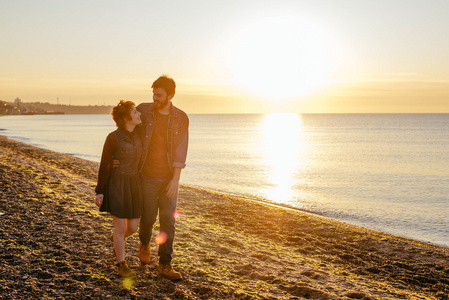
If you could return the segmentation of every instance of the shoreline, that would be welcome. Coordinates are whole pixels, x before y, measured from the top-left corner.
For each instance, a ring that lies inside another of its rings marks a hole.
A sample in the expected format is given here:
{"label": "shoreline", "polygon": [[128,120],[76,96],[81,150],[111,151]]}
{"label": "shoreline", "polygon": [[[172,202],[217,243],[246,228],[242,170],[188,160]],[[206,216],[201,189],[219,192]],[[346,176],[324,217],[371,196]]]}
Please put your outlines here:
{"label": "shoreline", "polygon": [[[258,197],[254,196],[237,194],[219,190],[215,190],[210,188],[203,187],[195,185],[183,184],[179,184],[183,186],[201,189],[209,192],[226,195],[229,195],[242,198],[251,201],[263,203],[269,205],[280,208],[289,209],[296,211],[309,214],[344,223],[352,226],[356,226],[361,228],[370,230],[378,232],[408,239],[415,240],[420,242],[449,248],[449,245],[433,242],[426,240],[420,239],[405,235],[397,234],[379,229],[372,228],[342,220],[326,216],[320,213],[299,208],[286,204],[276,202],[271,200]],[[98,163],[95,161],[91,160],[70,154],[64,153],[60,153],[62,154],[86,160],[93,163]],[[28,143],[22,141],[14,140],[14,141],[35,147],[40,148],[39,145],[28,144]],[[4,130],[0,128],[0,136],[9,139],[8,137],[1,135],[1,131]],[[55,151],[44,148],[41,148],[49,151]]]}
{"label": "shoreline", "polygon": [[[366,162],[355,169],[339,166],[345,169],[342,176],[330,176],[330,172],[319,171],[326,165],[321,163],[325,157],[318,158],[312,153],[299,160],[304,162],[319,159],[320,164],[312,163],[308,171],[315,170],[307,175],[299,169],[291,174],[292,178],[310,180],[306,185],[294,184],[289,188],[290,195],[289,199],[278,199],[268,194],[277,186],[270,183],[271,179],[265,175],[270,174],[269,163],[258,160],[242,160],[238,157],[235,163],[245,165],[246,170],[253,168],[258,171],[254,175],[239,172],[234,174],[230,165],[219,166],[227,180],[236,185],[226,185],[222,178],[214,177],[213,181],[200,179],[208,172],[207,166],[201,163],[200,143],[198,148],[192,149],[191,158],[195,166],[188,167],[183,174],[182,182],[205,188],[249,198],[271,202],[270,198],[304,209],[311,213],[336,219],[347,223],[443,246],[449,247],[449,238],[444,229],[449,225],[443,213],[445,204],[440,201],[444,193],[444,188],[434,188],[438,185],[444,187],[445,176],[440,163],[426,172],[420,165],[425,159],[435,162],[444,160],[445,154],[432,158],[432,150],[428,148],[430,155],[421,156],[419,152],[412,151],[414,159],[412,165],[406,164],[407,168],[411,173],[407,175],[401,171],[393,177],[385,164],[368,177],[369,170],[362,171],[370,165]],[[30,134],[32,125],[26,125],[30,130],[23,131],[9,130],[0,133],[22,142],[72,155],[94,161],[99,161],[101,152],[103,135],[92,136],[94,144],[87,147],[71,146],[71,141],[83,141],[76,144],[91,143],[81,134],[82,138],[69,137],[66,141],[53,142],[48,132],[34,137]],[[375,184],[376,180],[401,183],[390,189]],[[401,165],[407,162],[392,157],[392,163]],[[348,185],[346,188],[339,187],[335,190],[328,185]],[[445,152],[440,140],[438,153]],[[260,155],[257,150],[252,150],[248,155]],[[12,121],[4,123],[5,128],[16,123]],[[407,195],[408,186],[413,190],[413,194]],[[239,157],[248,150],[235,150],[240,152]],[[348,177],[354,176],[354,180],[344,180]],[[429,173],[437,176],[430,180]],[[101,124],[110,122],[103,118]],[[88,117],[84,116],[80,120],[87,121]],[[248,182],[242,186],[238,181]],[[225,151],[234,151],[233,146]],[[198,171],[205,174],[198,177]],[[213,160],[214,154],[207,157]],[[381,210],[377,209],[378,204],[382,206]],[[365,155],[358,155],[359,160]],[[420,200],[421,193],[424,201]],[[413,180],[407,177],[414,176]],[[446,120],[438,118],[434,120]],[[42,125],[49,123],[45,121]],[[238,178],[237,182],[232,180]]]}
{"label": "shoreline", "polygon": [[395,237],[407,239],[423,243],[437,246],[442,247],[449,248],[449,245],[441,244],[425,240],[423,240],[404,235],[396,234],[390,232],[367,227],[357,224],[342,220],[341,220],[326,216],[317,212],[307,210],[299,208],[285,204],[279,203],[266,199],[244,195],[235,194],[223,191],[216,190],[195,185],[181,184],[181,185],[186,187],[190,187],[203,190],[207,192],[238,197],[250,201],[257,203],[265,204],[276,208],[290,210],[312,215],[313,216],[320,217],[328,220],[342,223],[347,225],[356,227],[370,231],[377,232],[381,234],[390,235]]}
{"label": "shoreline", "polygon": [[127,239],[127,261],[139,275],[133,286],[125,287],[116,273],[109,236],[112,228],[110,217],[99,212],[93,202],[98,163],[17,142],[0,135],[0,213],[0,243],[3,250],[0,258],[0,298],[53,298],[61,297],[71,299],[91,297],[117,299],[130,298],[199,299],[397,299],[449,299],[449,248],[364,228],[311,213],[237,196],[184,185],[180,187],[178,206],[183,209],[184,215],[178,221],[173,264],[183,273],[184,281],[175,284],[156,276],[156,245],[152,244],[153,259],[149,267],[139,268],[137,253],[139,242],[136,234]]}

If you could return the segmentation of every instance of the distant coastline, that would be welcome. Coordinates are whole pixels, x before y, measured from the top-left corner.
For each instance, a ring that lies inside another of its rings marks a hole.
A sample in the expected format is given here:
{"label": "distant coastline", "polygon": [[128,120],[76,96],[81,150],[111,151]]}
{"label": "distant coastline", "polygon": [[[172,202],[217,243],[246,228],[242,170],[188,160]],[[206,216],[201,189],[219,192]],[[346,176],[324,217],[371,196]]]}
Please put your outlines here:
{"label": "distant coastline", "polygon": [[45,115],[49,114],[53,115],[58,114],[108,114],[111,112],[112,106],[104,105],[90,105],[84,106],[72,105],[54,104],[38,102],[23,102],[17,97],[14,102],[0,101],[0,115]]}

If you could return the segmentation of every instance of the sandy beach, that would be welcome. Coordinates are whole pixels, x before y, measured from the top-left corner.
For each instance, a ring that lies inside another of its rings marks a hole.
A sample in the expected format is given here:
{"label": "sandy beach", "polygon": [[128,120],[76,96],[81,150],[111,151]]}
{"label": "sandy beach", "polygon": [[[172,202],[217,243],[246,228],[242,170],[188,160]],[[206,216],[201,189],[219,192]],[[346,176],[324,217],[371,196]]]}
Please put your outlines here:
{"label": "sandy beach", "polygon": [[[134,282],[122,281],[117,275],[111,241],[112,223],[109,216],[99,212],[93,201],[98,167],[97,163],[19,143],[0,136],[0,283],[0,299],[282,299],[449,299],[449,248],[439,246],[374,231],[294,210],[275,206],[239,197],[187,186],[181,186],[178,205],[184,212],[178,219],[173,265],[183,273],[184,281],[173,283],[157,276],[155,254],[149,266],[141,267],[137,257],[139,243],[137,233],[127,239],[127,261],[138,276]],[[152,242],[152,252],[156,254],[156,245]]]}

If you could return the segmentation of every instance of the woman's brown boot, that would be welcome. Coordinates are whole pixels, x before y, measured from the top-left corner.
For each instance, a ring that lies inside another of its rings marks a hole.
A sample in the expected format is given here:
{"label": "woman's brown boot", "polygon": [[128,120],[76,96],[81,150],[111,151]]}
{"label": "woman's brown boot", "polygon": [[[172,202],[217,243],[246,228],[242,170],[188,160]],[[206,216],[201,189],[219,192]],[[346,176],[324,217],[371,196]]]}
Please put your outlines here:
{"label": "woman's brown boot", "polygon": [[126,263],[126,261],[123,261],[117,264],[118,270],[119,275],[124,278],[135,278],[136,276],[136,274],[130,270]]}

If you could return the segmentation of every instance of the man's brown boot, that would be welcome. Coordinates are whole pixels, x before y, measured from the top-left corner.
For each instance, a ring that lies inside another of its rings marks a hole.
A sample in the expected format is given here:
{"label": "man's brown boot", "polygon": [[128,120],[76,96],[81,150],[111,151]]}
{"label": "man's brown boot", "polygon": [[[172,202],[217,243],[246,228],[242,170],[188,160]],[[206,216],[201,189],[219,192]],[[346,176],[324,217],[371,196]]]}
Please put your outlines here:
{"label": "man's brown boot", "polygon": [[135,278],[136,276],[136,274],[130,270],[126,263],[126,261],[123,261],[117,264],[118,270],[119,275],[123,278]]}
{"label": "man's brown boot", "polygon": [[140,242],[139,251],[139,257],[142,264],[149,264],[150,262],[151,256],[151,252],[150,245],[144,245],[141,243]]}
{"label": "man's brown boot", "polygon": [[167,279],[174,281],[180,281],[182,280],[182,276],[180,272],[175,271],[170,264],[166,265],[159,264],[158,267],[158,274]]}

